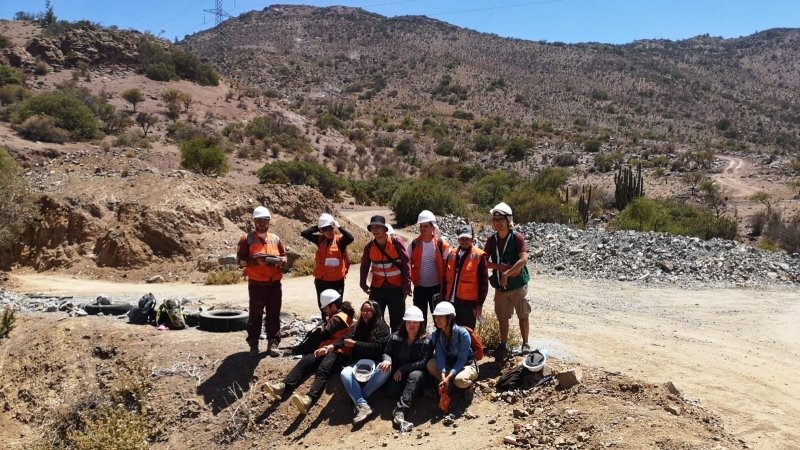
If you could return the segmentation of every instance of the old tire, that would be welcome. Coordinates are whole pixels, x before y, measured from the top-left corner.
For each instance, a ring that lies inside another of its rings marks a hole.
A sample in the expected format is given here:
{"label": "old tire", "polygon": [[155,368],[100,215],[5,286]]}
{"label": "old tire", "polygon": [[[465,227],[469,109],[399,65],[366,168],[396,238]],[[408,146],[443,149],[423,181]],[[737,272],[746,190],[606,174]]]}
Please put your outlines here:
{"label": "old tire", "polygon": [[248,312],[237,310],[210,310],[201,312],[199,316],[199,328],[203,330],[215,332],[226,332],[241,331],[246,329],[249,316]]}
{"label": "old tire", "polygon": [[126,314],[135,307],[134,305],[126,303],[114,303],[107,305],[85,305],[83,308],[86,313],[90,315],[95,315],[102,313],[105,315],[109,315],[116,316]]}

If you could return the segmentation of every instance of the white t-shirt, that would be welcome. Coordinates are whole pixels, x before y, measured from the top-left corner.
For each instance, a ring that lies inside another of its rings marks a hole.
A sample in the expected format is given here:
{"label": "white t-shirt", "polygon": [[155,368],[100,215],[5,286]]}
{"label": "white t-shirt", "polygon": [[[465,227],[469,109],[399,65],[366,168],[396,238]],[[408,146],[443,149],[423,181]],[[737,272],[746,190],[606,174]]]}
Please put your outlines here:
{"label": "white t-shirt", "polygon": [[427,243],[418,241],[422,246],[422,252],[420,264],[420,272],[419,287],[430,287],[440,285],[440,276],[437,264],[436,263],[436,257],[433,239],[432,241]]}

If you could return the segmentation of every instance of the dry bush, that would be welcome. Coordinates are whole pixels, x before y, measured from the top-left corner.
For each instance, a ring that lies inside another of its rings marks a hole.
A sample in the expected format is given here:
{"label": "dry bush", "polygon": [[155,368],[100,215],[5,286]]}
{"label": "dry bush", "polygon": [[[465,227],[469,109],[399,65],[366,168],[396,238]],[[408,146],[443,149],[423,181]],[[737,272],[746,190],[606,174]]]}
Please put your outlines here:
{"label": "dry bush", "polygon": [[16,314],[14,310],[10,307],[6,307],[3,312],[2,316],[0,318],[0,339],[6,338],[14,327],[14,324],[16,320]]}
{"label": "dry bush", "polygon": [[242,278],[242,274],[240,270],[236,269],[227,269],[223,268],[223,269],[216,270],[208,273],[205,282],[206,285],[218,285],[237,284]]}
{"label": "dry bush", "polygon": [[94,450],[98,449],[111,450],[146,450],[148,447],[146,438],[149,425],[143,416],[135,411],[131,411],[120,405],[103,405],[97,411],[86,411],[86,417],[82,417],[83,427],[79,430],[70,430],[67,434],[67,441],[71,443],[70,447],[79,450]]}
{"label": "dry bush", "polygon": [[[475,331],[481,340],[486,349],[494,349],[501,343],[499,323],[494,313],[484,313],[480,321],[477,325]],[[514,348],[520,346],[522,342],[522,337],[519,328],[514,324],[510,322],[507,344],[508,348]]]}
{"label": "dry bush", "polygon": [[302,256],[295,261],[292,266],[292,274],[295,276],[303,276],[312,275],[315,267],[315,254],[311,253],[313,254],[308,255],[308,254]]}
{"label": "dry bush", "polygon": [[56,143],[65,143],[69,138],[69,132],[56,126],[54,119],[48,116],[35,115],[28,118],[16,127],[17,132],[25,139]]}

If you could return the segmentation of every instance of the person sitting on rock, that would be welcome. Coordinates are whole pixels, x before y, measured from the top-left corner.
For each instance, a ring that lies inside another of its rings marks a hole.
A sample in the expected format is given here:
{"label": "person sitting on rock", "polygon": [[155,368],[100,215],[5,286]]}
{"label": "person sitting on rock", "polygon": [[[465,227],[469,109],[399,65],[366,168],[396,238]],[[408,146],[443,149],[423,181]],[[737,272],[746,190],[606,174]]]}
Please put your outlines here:
{"label": "person sitting on rock", "polygon": [[406,419],[406,413],[429,379],[426,369],[426,364],[433,354],[433,348],[427,336],[423,311],[418,306],[411,306],[405,312],[401,326],[391,337],[384,352],[383,360],[377,367],[388,381],[386,385],[387,394],[393,398],[400,397],[393,412],[393,425],[403,432],[410,432],[414,425]]}
{"label": "person sitting on rock", "polygon": [[439,388],[449,392],[453,384],[458,388],[464,390],[464,395],[467,400],[471,400],[473,393],[473,384],[478,375],[478,368],[471,345],[471,336],[465,328],[455,324],[456,311],[452,304],[446,301],[441,301],[436,306],[432,314],[436,328],[431,338],[434,349],[434,358],[428,360],[427,365],[428,372],[438,381]]}
{"label": "person sitting on rock", "polygon": [[[349,358],[354,363],[343,368],[341,375],[342,384],[355,405],[355,416],[353,420],[353,425],[359,425],[365,421],[372,415],[373,411],[367,401],[368,397],[384,384],[388,375],[378,370],[375,364],[381,360],[382,353],[390,336],[391,331],[383,319],[378,313],[380,306],[374,300],[368,300],[362,304],[358,321],[350,330],[342,341],[333,344],[336,348],[344,351],[341,356],[342,360]],[[357,366],[367,361],[372,362],[372,372],[368,374],[363,374],[366,380],[363,390],[358,379],[361,374],[357,374]]]}
{"label": "person sitting on rock", "polygon": [[324,213],[319,217],[318,224],[300,232],[301,236],[317,246],[313,276],[319,306],[321,311],[320,296],[325,289],[334,289],[343,295],[345,279],[350,266],[350,262],[347,251],[347,246],[354,241],[353,235],[339,225],[335,219],[330,214]]}
{"label": "person sitting on rock", "polygon": [[324,390],[330,375],[340,367],[340,354],[342,350],[337,351],[334,344],[344,338],[353,322],[354,310],[349,302],[343,302],[340,295],[337,291],[330,289],[322,292],[321,301],[323,311],[326,315],[326,324],[320,330],[312,332],[319,343],[313,352],[303,356],[285,378],[280,382],[267,382],[263,387],[264,392],[276,399],[282,400],[287,392],[293,390],[303,382],[308,375],[315,371],[314,381],[307,395],[294,394],[291,398],[292,403],[301,414],[306,414],[311,407],[320,397]]}

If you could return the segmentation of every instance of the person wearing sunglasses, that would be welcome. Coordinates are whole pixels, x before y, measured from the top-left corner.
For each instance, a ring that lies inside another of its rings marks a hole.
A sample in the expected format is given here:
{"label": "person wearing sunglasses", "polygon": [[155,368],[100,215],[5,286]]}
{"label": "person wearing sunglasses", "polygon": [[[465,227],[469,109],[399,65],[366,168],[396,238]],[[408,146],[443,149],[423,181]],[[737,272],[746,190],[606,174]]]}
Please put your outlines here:
{"label": "person wearing sunglasses", "polygon": [[345,281],[350,265],[347,248],[354,240],[353,235],[339,225],[332,215],[325,213],[318,218],[318,224],[310,227],[300,233],[302,237],[316,245],[315,264],[313,273],[318,303],[321,311],[320,294],[327,289],[333,289],[343,295]]}

